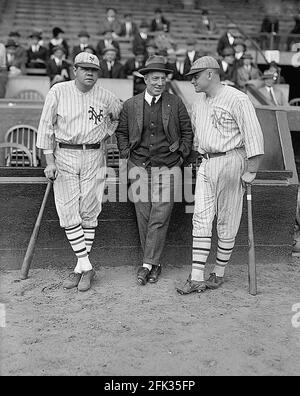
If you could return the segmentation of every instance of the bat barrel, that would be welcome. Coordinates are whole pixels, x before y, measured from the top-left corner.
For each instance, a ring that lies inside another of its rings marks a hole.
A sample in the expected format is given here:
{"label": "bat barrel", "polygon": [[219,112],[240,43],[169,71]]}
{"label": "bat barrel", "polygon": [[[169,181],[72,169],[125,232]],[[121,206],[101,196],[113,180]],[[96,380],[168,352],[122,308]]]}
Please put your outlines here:
{"label": "bat barrel", "polygon": [[35,225],[29,242],[23,262],[21,268],[21,279],[24,280],[28,278],[28,274],[34,253],[36,243],[42,218],[43,214],[46,204],[51,188],[52,183],[48,182],[46,190],[43,199]]}
{"label": "bat barrel", "polygon": [[251,185],[247,184],[247,201],[248,223],[248,241],[249,245],[248,258],[248,268],[249,288],[249,292],[252,296],[257,294],[257,286],[256,265],[255,256],[254,235],[253,230],[252,207],[252,192]]}

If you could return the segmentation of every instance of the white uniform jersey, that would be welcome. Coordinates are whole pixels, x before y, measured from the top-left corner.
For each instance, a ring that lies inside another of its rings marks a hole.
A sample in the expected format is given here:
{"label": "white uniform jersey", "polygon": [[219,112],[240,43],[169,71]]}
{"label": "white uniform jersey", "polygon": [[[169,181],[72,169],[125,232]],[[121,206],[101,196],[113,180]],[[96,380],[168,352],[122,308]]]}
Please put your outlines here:
{"label": "white uniform jersey", "polygon": [[103,88],[98,80],[91,90],[85,93],[82,92],[75,86],[75,80],[56,84],[51,88],[46,97],[38,129],[37,147],[47,150],[54,150],[54,141],[70,144],[90,144],[100,142],[106,134],[112,135],[117,127],[117,122],[122,105],[119,99],[111,92]]}
{"label": "white uniform jersey", "polygon": [[237,148],[244,147],[248,158],[264,153],[263,136],[261,128],[253,105],[247,95],[240,91],[232,87],[224,86],[220,92],[213,98],[207,97],[205,93],[199,93],[199,99],[193,104],[191,116],[194,133],[194,148],[201,153],[207,153],[226,152]]}

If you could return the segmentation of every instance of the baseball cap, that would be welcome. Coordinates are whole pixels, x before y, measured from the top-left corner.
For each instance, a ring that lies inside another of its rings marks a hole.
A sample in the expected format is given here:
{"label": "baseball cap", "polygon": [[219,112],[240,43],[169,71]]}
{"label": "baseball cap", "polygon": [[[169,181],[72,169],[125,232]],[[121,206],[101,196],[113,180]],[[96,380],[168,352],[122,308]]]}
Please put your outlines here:
{"label": "baseball cap", "polygon": [[76,66],[78,66],[88,68],[94,68],[99,70],[100,68],[100,64],[99,60],[97,56],[89,53],[87,52],[81,52],[75,57],[74,64]]}
{"label": "baseball cap", "polygon": [[192,75],[204,70],[209,69],[220,69],[219,63],[218,63],[216,59],[210,56],[204,56],[200,58],[199,58],[195,61],[194,61],[190,70],[186,75]]}

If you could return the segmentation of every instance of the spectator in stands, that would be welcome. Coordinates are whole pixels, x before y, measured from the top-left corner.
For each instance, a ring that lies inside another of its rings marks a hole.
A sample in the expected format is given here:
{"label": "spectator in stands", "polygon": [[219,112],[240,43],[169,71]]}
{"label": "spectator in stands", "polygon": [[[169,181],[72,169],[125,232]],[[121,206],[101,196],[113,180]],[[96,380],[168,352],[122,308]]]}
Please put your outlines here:
{"label": "spectator in stands", "polygon": [[104,56],[103,55],[105,48],[109,48],[113,46],[117,51],[117,60],[121,60],[120,46],[118,41],[116,40],[114,40],[112,32],[109,30],[104,32],[104,38],[99,40],[96,47],[96,53],[99,59],[100,59]]}
{"label": "spectator in stands", "polygon": [[156,55],[158,51],[158,49],[154,40],[149,40],[146,45],[146,56],[147,60],[150,56]]}
{"label": "spectator in stands", "polygon": [[137,25],[134,21],[133,23],[133,17],[131,13],[128,13],[124,15],[124,21],[121,25],[121,30],[119,35],[123,37],[130,38],[132,38],[136,36],[139,32],[139,30]]}
{"label": "spectator in stands", "polygon": [[100,35],[103,34],[108,31],[112,32],[112,35],[114,39],[118,38],[121,32],[121,23],[117,17],[117,12],[115,8],[108,8],[106,11],[106,15],[105,19],[101,22],[101,27],[99,33]]}
{"label": "spectator in stands", "polygon": [[293,45],[298,43],[300,48],[300,45],[300,9],[297,14],[297,15],[294,16],[295,23],[294,27],[290,32],[290,34],[298,34],[299,36],[299,37],[297,37],[289,36],[287,40],[287,50],[290,51],[294,51],[294,49]]}
{"label": "spectator in stands", "polygon": [[237,27],[235,24],[231,23],[227,25],[227,30],[220,38],[217,45],[217,52],[221,57],[222,55],[223,51],[225,48],[232,47],[233,49],[235,38],[236,38],[238,34]]}
{"label": "spectator in stands", "polygon": [[84,31],[80,31],[78,35],[79,40],[79,44],[73,47],[72,55],[72,59],[74,60],[77,54],[84,51],[86,47],[90,46],[91,47],[92,47],[89,42],[90,36],[88,32],[83,30]]}
{"label": "spectator in stands", "polygon": [[187,56],[187,52],[185,48],[180,48],[176,50],[176,62],[172,64],[167,63],[167,68],[171,70],[172,70],[172,74],[171,79],[181,81],[188,80],[188,77],[185,75],[189,72],[190,68],[190,63]]}
{"label": "spectator in stands", "polygon": [[46,68],[46,64],[48,60],[48,51],[46,47],[40,45],[40,43],[39,43],[41,39],[40,33],[36,31],[35,31],[29,36],[30,40],[30,45],[28,50],[27,51],[27,62],[26,67],[29,68]]}
{"label": "spectator in stands", "polygon": [[273,74],[277,76],[276,82],[274,83],[281,84],[285,84],[286,82],[284,78],[281,74],[281,69],[278,64],[274,61],[271,61],[267,70],[271,73],[275,73]]}
{"label": "spectator in stands", "polygon": [[151,21],[150,30],[152,32],[163,32],[168,33],[170,29],[170,22],[164,17],[161,9],[160,8],[156,8],[154,12],[155,16],[153,20]]}
{"label": "spectator in stands", "polygon": [[245,43],[243,39],[239,37],[237,37],[234,42],[234,46],[235,56],[236,66],[239,67],[243,65],[243,61],[242,58],[245,53],[247,48]]}
{"label": "spectator in stands", "polygon": [[253,80],[259,80],[261,76],[261,73],[257,66],[253,64],[253,56],[249,53],[245,53],[242,57],[241,59],[243,63],[243,65],[237,68],[237,87],[242,90],[245,91],[246,87],[247,84],[251,84],[252,79]]}
{"label": "spectator in stands", "polygon": [[191,66],[195,60],[197,60],[200,56],[204,55],[199,52],[201,51],[196,50],[197,41],[195,39],[191,38],[190,38],[186,40],[187,56],[189,62]]}
{"label": "spectator in stands", "polygon": [[65,58],[68,58],[69,54],[69,47],[67,42],[64,38],[64,34],[65,32],[59,27],[54,27],[52,31],[52,36],[53,36],[49,43],[49,51],[50,57],[53,53],[53,48],[59,46],[63,46],[64,50],[64,54]]}
{"label": "spectator in stands", "polygon": [[195,27],[194,32],[200,34],[218,34],[218,30],[216,24],[209,14],[209,10],[203,9],[201,15],[201,16]]}
{"label": "spectator in stands", "polygon": [[112,47],[106,47],[103,52],[103,56],[101,60],[100,61],[100,65],[99,78],[105,78],[122,79],[126,78],[124,67],[116,58],[117,56],[117,50],[115,47],[111,46]]}
{"label": "spectator in stands", "polygon": [[8,81],[8,74],[6,62],[6,51],[5,47],[1,42],[0,45],[0,98],[5,98],[7,79]]}
{"label": "spectator in stands", "polygon": [[269,50],[273,49],[274,50],[278,49],[279,45],[279,39],[278,35],[279,29],[279,20],[277,16],[273,15],[267,14],[264,18],[261,25],[261,36],[260,45],[263,50]]}
{"label": "spectator in stands", "polygon": [[144,49],[145,56],[147,56],[146,46],[150,39],[149,34],[149,26],[147,22],[146,21],[142,21],[140,25],[139,30],[134,36],[133,39],[132,52],[135,53],[136,49],[139,48],[143,47]]}
{"label": "spectator in stands", "polygon": [[27,53],[26,48],[24,48],[20,43],[21,34],[17,31],[11,31],[9,34],[9,38],[15,41],[15,42],[17,46],[15,50],[14,57],[16,62],[20,64],[25,64],[26,66],[27,60]]}
{"label": "spectator in stands", "polygon": [[6,59],[7,67],[9,74],[9,76],[15,76],[23,74],[26,74],[26,58],[19,58],[15,56],[18,46],[14,40],[12,39],[8,39],[6,45],[5,44],[6,50]]}
{"label": "spectator in stands", "polygon": [[52,86],[57,83],[70,80],[70,73],[69,64],[65,59],[65,47],[61,45],[62,46],[57,46],[52,48],[53,53],[50,59],[47,63],[47,75],[49,76],[50,80],[50,86]]}
{"label": "spectator in stands", "polygon": [[139,70],[145,66],[145,56],[143,47],[139,48],[137,48],[135,54],[134,52],[134,57],[129,58],[126,62],[124,66],[124,70],[126,77],[131,78],[133,79],[134,85],[134,95],[135,95],[144,91],[146,86],[143,78],[138,71]]}
{"label": "spectator in stands", "polygon": [[262,78],[264,85],[259,90],[265,97],[268,101],[269,101],[270,105],[281,106],[288,106],[288,98],[285,98],[283,92],[276,83],[278,76],[276,73],[270,73],[269,69],[264,71]]}
{"label": "spectator in stands", "polygon": [[236,73],[237,72],[235,60],[235,52],[233,48],[231,47],[225,47],[222,53],[222,58],[220,62],[220,78],[221,82],[225,85],[235,86],[237,78]]}
{"label": "spectator in stands", "polygon": [[87,46],[86,48],[85,46],[84,52],[87,52],[91,54],[96,55],[95,49],[91,46]]}

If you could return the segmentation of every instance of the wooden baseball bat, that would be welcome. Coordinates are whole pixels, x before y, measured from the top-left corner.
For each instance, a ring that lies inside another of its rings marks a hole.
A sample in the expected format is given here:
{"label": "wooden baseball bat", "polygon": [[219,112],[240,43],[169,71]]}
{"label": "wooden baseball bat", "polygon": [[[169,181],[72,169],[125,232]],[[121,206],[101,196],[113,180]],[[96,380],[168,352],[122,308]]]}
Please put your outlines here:
{"label": "wooden baseball bat", "polygon": [[257,285],[256,268],[255,253],[254,236],[253,231],[252,208],[252,197],[251,184],[247,184],[246,190],[247,196],[247,203],[248,225],[248,241],[249,245],[248,256],[248,266],[249,288],[249,292],[252,296],[257,294]]}
{"label": "wooden baseball bat", "polygon": [[47,185],[37,219],[32,233],[27,249],[22,265],[21,270],[21,278],[22,280],[27,279],[29,270],[32,260],[34,253],[36,243],[40,227],[43,214],[49,194],[51,189],[52,184],[53,183],[49,181]]}

